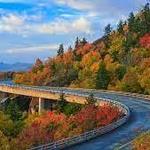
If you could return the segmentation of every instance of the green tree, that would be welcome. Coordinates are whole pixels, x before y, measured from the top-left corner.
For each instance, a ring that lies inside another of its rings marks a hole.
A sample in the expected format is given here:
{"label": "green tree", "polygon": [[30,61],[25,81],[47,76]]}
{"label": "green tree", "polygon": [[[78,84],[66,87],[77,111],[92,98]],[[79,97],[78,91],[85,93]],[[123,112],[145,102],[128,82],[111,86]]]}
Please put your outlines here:
{"label": "green tree", "polygon": [[57,52],[57,56],[63,56],[64,52],[64,49],[63,44],[60,44],[59,48]]}
{"label": "green tree", "polygon": [[121,66],[117,68],[115,73],[118,79],[121,80],[122,80],[126,72],[126,67],[125,66]]}
{"label": "green tree", "polygon": [[87,42],[87,41],[84,37],[81,41],[81,45],[84,46]]}
{"label": "green tree", "polygon": [[129,15],[128,21],[129,31],[132,31],[130,32],[134,31],[135,21],[135,17],[133,12],[132,11]]}
{"label": "green tree", "polygon": [[86,98],[87,102],[88,105],[93,104],[97,103],[96,102],[96,99],[94,98],[94,94],[92,93]]}
{"label": "green tree", "polygon": [[104,62],[103,62],[101,63],[100,64],[100,65],[97,75],[96,88],[99,89],[107,89],[108,85],[110,81],[110,77],[109,73],[106,69]]}
{"label": "green tree", "polygon": [[14,100],[10,100],[10,101],[7,107],[6,106],[6,110],[5,113],[11,117],[9,118],[15,122],[16,121],[22,120],[22,113],[19,108],[19,107],[15,101]]}
{"label": "green tree", "polygon": [[81,104],[73,103],[69,103],[65,105],[64,108],[63,113],[68,116],[76,114],[79,110],[80,111],[83,106]]}
{"label": "green tree", "polygon": [[105,37],[109,36],[112,31],[112,29],[111,24],[109,24],[105,27],[104,32],[104,36],[107,36]]}
{"label": "green tree", "polygon": [[14,127],[13,121],[10,119],[8,115],[4,114],[4,112],[0,111],[0,131],[2,131],[5,136],[12,136],[12,134]]}
{"label": "green tree", "polygon": [[59,112],[63,112],[64,110],[64,108],[67,103],[67,102],[65,98],[65,94],[63,92],[61,93],[56,105],[56,110]]}
{"label": "green tree", "polygon": [[134,37],[133,34],[129,33],[128,33],[126,38],[123,42],[124,49],[126,53],[130,51],[132,49],[130,48],[135,48],[138,42],[138,41],[137,37]]}
{"label": "green tree", "polygon": [[143,28],[143,34],[150,32],[150,5],[148,2],[144,7],[142,11],[143,15],[142,22],[142,24],[141,24]]}
{"label": "green tree", "polygon": [[111,42],[109,38],[111,31],[112,33],[112,29],[111,24],[109,24],[105,27],[104,32],[104,36],[103,37],[106,48],[109,48],[110,46],[110,44]]}
{"label": "green tree", "polygon": [[77,36],[75,43],[75,49],[77,49],[79,45],[80,42],[78,37]]}
{"label": "green tree", "polygon": [[9,116],[9,118],[13,121],[13,125],[11,131],[10,130],[10,135],[11,137],[15,137],[20,133],[24,126],[24,121],[25,117],[24,119],[23,114],[20,110],[19,107],[15,101],[14,100],[10,100],[10,101],[7,107],[6,106],[5,114]]}
{"label": "green tree", "polygon": [[123,32],[123,21],[121,19],[120,22],[118,24],[117,28],[118,32],[122,34]]}

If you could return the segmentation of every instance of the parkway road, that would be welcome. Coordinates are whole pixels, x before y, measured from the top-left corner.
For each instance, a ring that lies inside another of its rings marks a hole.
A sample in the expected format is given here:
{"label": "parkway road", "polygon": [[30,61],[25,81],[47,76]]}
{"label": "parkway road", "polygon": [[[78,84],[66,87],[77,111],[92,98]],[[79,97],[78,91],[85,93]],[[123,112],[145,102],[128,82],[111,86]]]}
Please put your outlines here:
{"label": "parkway road", "polygon": [[[94,91],[94,96],[102,98],[107,98],[118,101],[124,104],[130,108],[131,114],[129,121],[125,124],[111,132],[103,135],[94,139],[81,144],[76,145],[69,148],[66,150],[111,150],[118,149],[119,146],[127,143],[133,139],[140,133],[146,130],[150,129],[150,102],[147,101],[141,98],[137,98],[128,96],[124,96],[117,94],[107,92],[109,93],[98,91]],[[64,92],[81,93],[87,95],[87,93],[84,89],[84,91],[78,90],[70,90],[66,89],[68,90],[64,90]]]}

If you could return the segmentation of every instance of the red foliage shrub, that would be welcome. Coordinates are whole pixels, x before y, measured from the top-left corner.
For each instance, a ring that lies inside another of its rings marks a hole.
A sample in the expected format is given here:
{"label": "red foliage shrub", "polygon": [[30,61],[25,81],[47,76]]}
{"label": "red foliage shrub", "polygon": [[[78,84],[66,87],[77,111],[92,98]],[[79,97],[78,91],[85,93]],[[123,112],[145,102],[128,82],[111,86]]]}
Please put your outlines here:
{"label": "red foliage shrub", "polygon": [[44,128],[42,128],[40,123],[36,122],[35,122],[29,127],[24,129],[21,134],[20,134],[15,142],[16,148],[16,149],[20,149],[23,150],[28,149],[33,146],[38,146],[36,145],[43,144],[49,142],[51,142],[52,133],[50,133],[45,130],[42,129]]}
{"label": "red foliage shrub", "polygon": [[145,34],[141,39],[140,37],[140,45],[146,48],[150,48],[150,33]]}
{"label": "red foliage shrub", "polygon": [[103,105],[105,106],[99,107],[98,108],[96,115],[97,125],[100,126],[105,126],[115,121],[121,117],[121,113],[122,114],[118,108],[118,107],[108,105],[108,104]]}
{"label": "red foliage shrub", "polygon": [[59,114],[55,112],[48,112],[34,119],[34,121],[26,127],[18,137],[16,141],[17,144],[20,149],[26,149],[32,146],[37,146],[37,145],[65,138],[83,133],[83,132],[91,130],[97,127],[104,126],[109,124],[115,121],[120,117],[121,117],[122,113],[117,107],[111,106],[109,105],[111,104],[105,104],[102,106],[88,105],[81,109],[78,113],[73,116],[68,117],[63,114]]}
{"label": "red foliage shrub", "polygon": [[84,108],[78,113],[74,116],[75,121],[76,125],[77,126],[81,126],[83,132],[89,130],[94,129],[92,128],[96,127],[96,115],[97,107],[93,105],[88,105],[90,106],[87,106]]}

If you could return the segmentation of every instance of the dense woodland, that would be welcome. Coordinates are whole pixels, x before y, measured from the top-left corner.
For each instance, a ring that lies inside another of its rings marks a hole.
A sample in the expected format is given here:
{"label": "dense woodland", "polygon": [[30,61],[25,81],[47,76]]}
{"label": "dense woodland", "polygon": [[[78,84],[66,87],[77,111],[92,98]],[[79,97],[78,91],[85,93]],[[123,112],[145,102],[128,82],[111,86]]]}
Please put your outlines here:
{"label": "dense woodland", "polygon": [[150,94],[150,8],[148,3],[135,15],[132,11],[125,22],[121,20],[118,24],[117,28],[113,30],[110,24],[107,25],[104,30],[104,34],[101,38],[97,40],[90,44],[85,38],[81,39],[77,38],[73,48],[70,46],[67,51],[64,51],[64,47],[62,43],[60,45],[57,56],[53,58],[48,58],[47,61],[43,62],[39,59],[37,59],[31,70],[25,73],[17,74],[14,79],[15,82],[20,84],[35,85],[63,86],[100,89],[119,90],[142,93],[146,94]]}

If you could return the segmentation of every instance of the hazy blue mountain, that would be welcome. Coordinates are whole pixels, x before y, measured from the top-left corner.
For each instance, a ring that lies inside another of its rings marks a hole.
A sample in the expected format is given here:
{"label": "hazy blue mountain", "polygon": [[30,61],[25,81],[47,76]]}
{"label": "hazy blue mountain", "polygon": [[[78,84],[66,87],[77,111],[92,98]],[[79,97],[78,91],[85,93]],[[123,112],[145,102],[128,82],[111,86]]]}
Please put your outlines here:
{"label": "hazy blue mountain", "polygon": [[26,71],[31,68],[32,64],[22,63],[9,64],[5,63],[0,63],[0,71],[4,72],[9,71]]}

